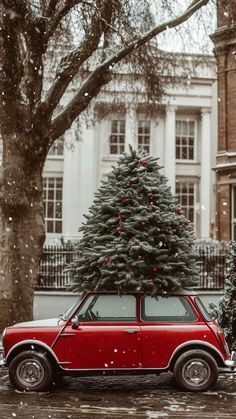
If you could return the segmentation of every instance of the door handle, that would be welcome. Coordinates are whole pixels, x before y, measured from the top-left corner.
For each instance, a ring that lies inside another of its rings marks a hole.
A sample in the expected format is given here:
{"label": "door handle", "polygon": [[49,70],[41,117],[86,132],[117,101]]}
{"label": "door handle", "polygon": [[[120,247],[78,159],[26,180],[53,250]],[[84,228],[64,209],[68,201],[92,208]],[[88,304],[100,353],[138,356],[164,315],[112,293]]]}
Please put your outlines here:
{"label": "door handle", "polygon": [[131,334],[136,333],[140,330],[138,329],[125,329],[124,332],[127,333]]}

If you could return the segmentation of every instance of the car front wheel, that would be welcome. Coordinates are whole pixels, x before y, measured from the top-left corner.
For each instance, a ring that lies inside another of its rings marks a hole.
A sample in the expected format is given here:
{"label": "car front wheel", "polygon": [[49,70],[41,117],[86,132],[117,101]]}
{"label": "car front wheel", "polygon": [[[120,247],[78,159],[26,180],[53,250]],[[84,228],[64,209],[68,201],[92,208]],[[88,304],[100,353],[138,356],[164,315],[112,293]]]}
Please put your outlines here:
{"label": "car front wheel", "polygon": [[9,366],[9,377],[11,382],[18,390],[25,391],[45,391],[49,389],[53,382],[53,372],[52,367],[50,363],[45,354],[39,352],[29,351],[24,351],[17,355],[11,362]]}
{"label": "car front wheel", "polygon": [[216,383],[218,376],[218,369],[217,364],[215,360],[211,355],[206,352],[202,350],[190,350],[181,355],[177,360],[174,367],[174,377],[176,382],[179,387],[187,391],[191,391],[196,392],[201,391],[205,391],[209,389]]}

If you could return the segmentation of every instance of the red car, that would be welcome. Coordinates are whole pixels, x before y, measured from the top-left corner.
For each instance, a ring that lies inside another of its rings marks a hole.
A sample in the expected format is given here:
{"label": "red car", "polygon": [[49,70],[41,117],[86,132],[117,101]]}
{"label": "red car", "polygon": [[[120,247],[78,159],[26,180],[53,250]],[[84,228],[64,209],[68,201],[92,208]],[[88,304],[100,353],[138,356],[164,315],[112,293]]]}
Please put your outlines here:
{"label": "red car", "polygon": [[137,374],[158,374],[165,371],[173,372],[176,384],[187,391],[204,391],[212,387],[217,381],[218,373],[221,368],[231,370],[235,364],[235,353],[230,355],[224,336],[217,323],[211,319],[198,296],[192,293],[181,293],[166,297],[152,297],[137,293],[128,294],[121,296],[111,293],[96,293],[92,292],[87,294],[59,318],[21,323],[5,329],[3,336],[3,358],[0,364],[8,366],[10,381],[19,390],[43,391],[49,389],[59,374],[70,375]]}

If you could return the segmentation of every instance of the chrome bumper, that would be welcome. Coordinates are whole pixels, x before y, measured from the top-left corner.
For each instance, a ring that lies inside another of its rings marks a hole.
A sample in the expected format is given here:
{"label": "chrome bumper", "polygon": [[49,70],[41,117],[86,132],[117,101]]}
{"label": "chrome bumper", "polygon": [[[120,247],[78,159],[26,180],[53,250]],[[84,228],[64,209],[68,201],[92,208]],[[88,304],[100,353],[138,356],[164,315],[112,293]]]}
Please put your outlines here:
{"label": "chrome bumper", "polygon": [[226,368],[227,367],[233,368],[232,369],[236,367],[236,351],[232,351],[231,354],[230,359],[225,361]]}

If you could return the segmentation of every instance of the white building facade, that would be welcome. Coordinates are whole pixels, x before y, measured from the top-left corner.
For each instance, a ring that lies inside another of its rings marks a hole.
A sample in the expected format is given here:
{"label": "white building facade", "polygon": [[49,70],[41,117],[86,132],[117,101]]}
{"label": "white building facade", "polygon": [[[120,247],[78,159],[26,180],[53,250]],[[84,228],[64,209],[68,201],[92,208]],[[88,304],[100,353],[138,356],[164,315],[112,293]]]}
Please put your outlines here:
{"label": "white building facade", "polygon": [[44,194],[47,243],[56,243],[78,240],[82,234],[78,231],[84,219],[83,214],[87,213],[101,180],[105,180],[121,153],[128,150],[129,144],[136,149],[143,148],[153,156],[159,157],[159,161],[173,191],[177,196],[187,217],[193,222],[196,238],[205,238],[214,237],[214,225],[215,213],[214,190],[215,181],[214,173],[211,169],[215,164],[217,141],[217,88],[215,64],[213,57],[198,57],[190,56],[193,73],[187,80],[180,79],[174,86],[167,86],[166,94],[159,112],[147,112],[141,94],[139,99],[133,97],[126,74],[123,81],[112,81],[91,104],[90,114],[94,122],[82,117],[79,123],[75,123],[66,133],[63,140],[57,140],[50,151],[44,169]]}

